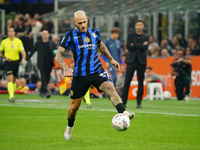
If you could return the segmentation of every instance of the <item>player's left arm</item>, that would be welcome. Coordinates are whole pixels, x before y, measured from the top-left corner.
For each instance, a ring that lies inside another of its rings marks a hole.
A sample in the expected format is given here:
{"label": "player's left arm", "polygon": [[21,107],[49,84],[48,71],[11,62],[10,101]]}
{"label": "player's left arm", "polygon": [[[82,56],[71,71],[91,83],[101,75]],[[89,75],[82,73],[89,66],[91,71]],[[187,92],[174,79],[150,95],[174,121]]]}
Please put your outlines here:
{"label": "player's left arm", "polygon": [[152,78],[151,78],[147,78],[143,80],[147,83],[154,81],[153,80]]}
{"label": "player's left arm", "polygon": [[21,51],[22,57],[21,64],[24,65],[25,65],[26,54],[25,50],[23,50]]}
{"label": "player's left arm", "polygon": [[114,60],[114,59],[111,55],[109,51],[103,42],[101,41],[98,45],[98,49],[111,63],[115,68],[116,66],[117,71],[120,71],[120,66],[118,62]]}

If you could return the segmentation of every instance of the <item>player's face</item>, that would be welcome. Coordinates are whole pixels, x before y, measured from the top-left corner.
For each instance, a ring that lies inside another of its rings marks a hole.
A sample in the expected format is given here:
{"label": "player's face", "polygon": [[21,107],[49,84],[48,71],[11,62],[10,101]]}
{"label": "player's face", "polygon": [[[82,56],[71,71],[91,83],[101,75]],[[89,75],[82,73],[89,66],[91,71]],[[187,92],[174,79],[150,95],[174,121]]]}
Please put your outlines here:
{"label": "player's face", "polygon": [[82,16],[84,17],[75,18],[74,22],[77,28],[80,32],[87,32],[88,25],[88,21],[86,16]]}
{"label": "player's face", "polygon": [[115,32],[116,33],[112,33],[112,35],[114,39],[118,39],[119,37],[119,33]]}
{"label": "player's face", "polygon": [[147,76],[150,77],[152,75],[152,71],[150,69],[146,69],[146,71],[145,71]]}
{"label": "player's face", "polygon": [[143,23],[141,22],[137,22],[135,25],[136,32],[142,32],[144,27]]}
{"label": "player's face", "polygon": [[45,29],[42,33],[42,39],[46,41],[49,39],[49,35],[48,31],[45,31]]}
{"label": "player's face", "polygon": [[15,35],[15,33],[14,28],[9,28],[8,31],[8,36],[10,37],[14,37]]}
{"label": "player's face", "polygon": [[177,53],[178,57],[180,57],[184,56],[184,51],[180,50],[178,50]]}

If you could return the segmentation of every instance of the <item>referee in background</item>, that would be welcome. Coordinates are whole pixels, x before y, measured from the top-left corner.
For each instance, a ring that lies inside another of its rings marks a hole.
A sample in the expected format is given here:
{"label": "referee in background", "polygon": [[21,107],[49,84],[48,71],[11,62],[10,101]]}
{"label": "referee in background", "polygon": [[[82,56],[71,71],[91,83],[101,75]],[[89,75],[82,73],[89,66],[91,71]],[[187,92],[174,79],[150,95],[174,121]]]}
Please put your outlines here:
{"label": "referee in background", "polygon": [[20,60],[19,53],[20,51],[22,55],[22,57],[21,64],[24,65],[25,63],[26,54],[24,48],[23,44],[21,40],[15,37],[15,32],[13,27],[10,27],[8,30],[8,38],[4,39],[1,43],[0,48],[0,57],[3,57],[4,55],[5,61],[5,69],[7,77],[8,82],[7,87],[9,95],[9,101],[10,103],[14,103],[15,101],[14,93],[16,88],[16,84],[15,82],[17,77],[19,65]]}
{"label": "referee in background", "polygon": [[128,35],[127,44],[127,49],[129,50],[126,57],[125,63],[127,63],[126,73],[125,77],[125,81],[123,90],[122,99],[125,106],[127,102],[128,93],[130,85],[130,83],[133,77],[135,69],[136,70],[137,70],[138,85],[137,102],[137,108],[142,108],[141,105],[142,98],[143,94],[143,85],[144,75],[146,67],[146,51],[148,48],[148,46],[149,36],[143,33],[144,26],[144,22],[141,20],[137,20],[135,26],[135,30],[136,32],[131,33]]}

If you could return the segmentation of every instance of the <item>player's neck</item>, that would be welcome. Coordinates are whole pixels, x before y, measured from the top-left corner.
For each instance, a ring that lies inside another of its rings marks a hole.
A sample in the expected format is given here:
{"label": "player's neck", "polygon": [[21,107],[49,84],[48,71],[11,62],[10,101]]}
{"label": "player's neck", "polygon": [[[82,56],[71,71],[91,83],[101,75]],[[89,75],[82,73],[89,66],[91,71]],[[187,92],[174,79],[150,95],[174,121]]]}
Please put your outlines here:
{"label": "player's neck", "polygon": [[14,39],[14,37],[9,37],[12,42]]}

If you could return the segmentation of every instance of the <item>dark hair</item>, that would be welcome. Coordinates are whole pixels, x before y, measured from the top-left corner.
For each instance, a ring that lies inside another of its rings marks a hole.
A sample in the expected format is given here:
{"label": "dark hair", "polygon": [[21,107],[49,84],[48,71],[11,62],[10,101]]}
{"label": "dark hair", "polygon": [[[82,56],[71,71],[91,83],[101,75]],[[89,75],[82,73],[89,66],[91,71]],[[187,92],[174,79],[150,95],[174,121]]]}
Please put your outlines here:
{"label": "dark hair", "polygon": [[183,51],[183,55],[185,56],[186,55],[186,51],[185,48],[184,48],[180,46],[179,46],[175,48],[177,51]]}
{"label": "dark hair", "polygon": [[144,26],[144,21],[142,20],[137,20],[135,24],[139,22],[141,22]]}
{"label": "dark hair", "polygon": [[152,68],[153,67],[150,66],[146,67],[146,69],[152,70]]}

